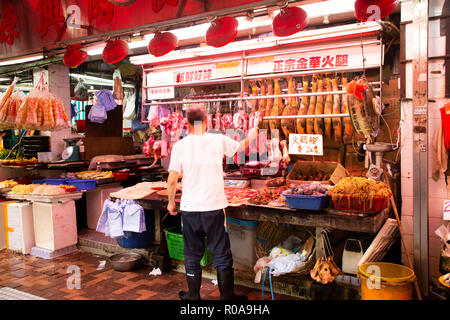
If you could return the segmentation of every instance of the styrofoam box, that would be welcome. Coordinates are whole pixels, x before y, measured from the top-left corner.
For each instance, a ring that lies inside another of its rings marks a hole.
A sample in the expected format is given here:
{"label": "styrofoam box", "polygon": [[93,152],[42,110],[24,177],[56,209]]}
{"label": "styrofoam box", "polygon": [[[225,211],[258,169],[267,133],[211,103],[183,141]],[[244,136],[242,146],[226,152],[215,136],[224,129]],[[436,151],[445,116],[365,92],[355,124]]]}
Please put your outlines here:
{"label": "styrofoam box", "polygon": [[30,202],[12,202],[7,205],[7,227],[13,230],[5,234],[8,239],[9,250],[20,251],[24,254],[28,254],[31,252],[31,248],[35,245],[34,228],[32,206]]}
{"label": "styrofoam box", "polygon": [[75,202],[73,200],[63,203],[45,203],[33,202],[34,230],[36,246],[45,249],[51,250],[53,251],[71,246],[77,244],[77,230],[76,215]]}
{"label": "styrofoam box", "polygon": [[227,222],[227,228],[230,241],[231,249],[234,262],[243,265],[253,267],[256,262],[256,251],[255,247],[256,239],[256,232],[257,226],[252,226],[233,223],[232,221],[237,221],[235,219],[231,220],[228,217]]}
{"label": "styrofoam box", "polygon": [[97,226],[98,221],[103,209],[103,205],[105,201],[109,197],[110,193],[116,192],[122,189],[118,183],[116,187],[107,186],[109,187],[99,186],[95,189],[86,193],[87,215],[87,225],[88,229],[92,229],[95,230]]}

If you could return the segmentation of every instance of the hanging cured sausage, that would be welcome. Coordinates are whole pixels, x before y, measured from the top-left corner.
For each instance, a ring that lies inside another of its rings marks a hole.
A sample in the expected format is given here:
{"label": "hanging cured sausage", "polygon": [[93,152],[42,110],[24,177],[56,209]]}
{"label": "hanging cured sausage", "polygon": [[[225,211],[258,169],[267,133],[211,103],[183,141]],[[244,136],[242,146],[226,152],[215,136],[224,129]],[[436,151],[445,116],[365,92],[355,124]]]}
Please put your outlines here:
{"label": "hanging cured sausage", "polygon": [[[305,115],[307,114],[309,103],[308,105],[309,100],[307,96],[304,96],[301,98],[301,102],[299,110],[298,115]],[[306,119],[304,118],[302,119],[297,119],[297,132],[300,134],[305,134],[306,132]],[[306,76],[304,77],[303,78],[303,93],[308,93],[308,88],[309,84]]]}
{"label": "hanging cured sausage", "polygon": [[[320,135],[324,135],[324,123],[323,118],[318,118],[314,119],[314,130],[315,134]],[[324,112],[324,96],[322,95],[317,95],[317,100],[315,112],[316,115],[322,115]],[[321,75],[319,75],[318,82],[318,93],[323,92],[323,79]]]}
{"label": "hanging cured sausage", "polygon": [[[298,115],[299,108],[296,96],[288,99],[288,103],[285,107],[282,114],[284,116]],[[295,133],[296,125],[296,119],[282,119],[281,124],[284,135],[288,139],[290,133]],[[287,78],[288,84],[288,94],[295,94],[295,82],[292,76]]]}
{"label": "hanging cured sausage", "polygon": [[[310,102],[307,114],[310,115],[314,115],[315,113],[316,106],[317,96],[311,96],[310,101]],[[306,123],[307,125],[307,134],[314,134],[314,118],[308,118]],[[317,76],[313,75],[312,80],[312,93],[316,93],[318,84]]]}

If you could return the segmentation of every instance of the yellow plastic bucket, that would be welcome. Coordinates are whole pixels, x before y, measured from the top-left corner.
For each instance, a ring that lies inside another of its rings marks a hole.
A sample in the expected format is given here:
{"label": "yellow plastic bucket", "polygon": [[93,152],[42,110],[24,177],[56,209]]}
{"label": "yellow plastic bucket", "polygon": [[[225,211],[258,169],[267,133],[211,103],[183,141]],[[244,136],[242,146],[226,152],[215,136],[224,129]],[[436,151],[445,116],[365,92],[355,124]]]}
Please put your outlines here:
{"label": "yellow plastic bucket", "polygon": [[414,271],[407,267],[397,264],[378,262],[373,262],[369,263],[363,264],[358,267],[358,276],[361,281],[361,296],[362,300],[412,300],[413,284],[416,278]]}

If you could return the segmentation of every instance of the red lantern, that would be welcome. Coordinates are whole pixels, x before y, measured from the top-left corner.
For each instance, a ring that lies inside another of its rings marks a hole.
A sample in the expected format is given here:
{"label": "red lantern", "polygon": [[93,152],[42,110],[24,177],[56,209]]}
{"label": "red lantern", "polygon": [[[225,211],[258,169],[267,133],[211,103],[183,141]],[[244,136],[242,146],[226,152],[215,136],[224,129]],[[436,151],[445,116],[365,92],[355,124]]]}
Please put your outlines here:
{"label": "red lantern", "polygon": [[236,37],[238,32],[238,21],[233,17],[222,17],[213,21],[207,31],[206,36],[206,43],[211,46],[216,47],[221,47],[226,45],[233,41]]}
{"label": "red lantern", "polygon": [[355,5],[355,17],[362,22],[379,20],[384,18],[393,12],[397,6],[399,1],[397,0],[356,0]]}
{"label": "red lantern", "polygon": [[148,48],[149,53],[157,57],[162,56],[170,52],[175,49],[178,45],[178,38],[174,34],[170,32],[166,32],[162,33],[157,32],[154,37],[149,43]]}
{"label": "red lantern", "polygon": [[297,7],[287,7],[281,9],[280,13],[274,18],[272,25],[275,36],[280,37],[285,37],[290,36],[302,30],[307,26],[308,22],[308,17],[306,12],[304,9]]}
{"label": "red lantern", "polygon": [[80,50],[84,47],[81,45],[75,45],[71,46],[68,46],[65,55],[64,53],[63,61],[67,68],[75,68],[77,67],[85,61],[88,55],[87,52]]}
{"label": "red lantern", "polygon": [[124,59],[128,54],[129,49],[128,46],[127,42],[117,39],[119,40],[111,40],[107,42],[107,44],[104,49],[102,55],[104,62],[108,64],[113,64],[118,62]]}

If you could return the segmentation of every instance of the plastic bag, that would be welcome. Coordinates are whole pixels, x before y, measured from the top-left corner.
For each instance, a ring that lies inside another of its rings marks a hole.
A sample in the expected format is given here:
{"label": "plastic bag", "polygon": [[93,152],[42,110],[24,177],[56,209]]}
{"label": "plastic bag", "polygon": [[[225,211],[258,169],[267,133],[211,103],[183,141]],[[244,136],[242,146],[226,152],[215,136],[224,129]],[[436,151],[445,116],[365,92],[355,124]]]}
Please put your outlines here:
{"label": "plastic bag", "polygon": [[0,121],[5,121],[6,117],[6,113],[7,109],[5,107],[7,102],[10,98],[15,88],[15,84],[17,83],[18,79],[19,78],[15,77],[12,83],[8,88],[4,94],[2,96],[0,100]]}
{"label": "plastic bag", "polygon": [[97,100],[98,98],[98,103],[102,105],[104,108],[106,112],[113,110],[117,105],[116,101],[114,99],[113,95],[109,90],[103,89],[101,90],[96,92]]}
{"label": "plastic bag", "polygon": [[136,98],[136,94],[134,91],[130,98],[128,98],[123,116],[123,119],[130,120],[134,120],[136,117],[136,106],[135,102]]}
{"label": "plastic bag", "polygon": [[270,269],[272,275],[277,276],[284,274],[289,273],[295,270],[297,270],[305,264],[306,260],[306,251],[303,251],[302,254],[290,254],[286,256],[281,256],[271,260],[267,265]]}
{"label": "plastic bag", "polygon": [[104,106],[100,104],[95,104],[91,109],[88,115],[89,120],[92,122],[99,123],[103,123],[107,118],[106,110],[105,110]]}
{"label": "plastic bag", "polygon": [[115,100],[117,100],[121,101],[124,99],[124,95],[123,91],[121,74],[119,69],[115,69],[114,72],[113,76],[114,84],[113,95]]}
{"label": "plastic bag", "polygon": [[89,96],[88,94],[88,90],[84,83],[82,79],[79,79],[77,84],[74,90],[75,98],[76,100],[85,101],[87,100]]}

